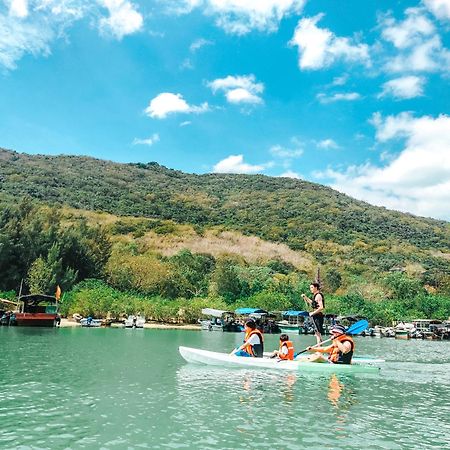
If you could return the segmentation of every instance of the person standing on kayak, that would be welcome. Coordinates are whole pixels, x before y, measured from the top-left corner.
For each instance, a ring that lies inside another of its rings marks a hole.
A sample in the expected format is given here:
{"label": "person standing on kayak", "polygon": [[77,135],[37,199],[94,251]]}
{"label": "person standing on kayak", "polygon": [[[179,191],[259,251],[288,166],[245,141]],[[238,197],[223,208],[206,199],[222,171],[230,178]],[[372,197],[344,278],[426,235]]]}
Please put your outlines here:
{"label": "person standing on kayak", "polygon": [[[351,364],[353,354],[355,346],[353,339],[345,334],[346,330],[344,326],[338,324],[331,327],[330,331],[332,334],[333,338],[332,345],[325,347],[308,347],[308,351],[317,353],[308,360],[311,362],[327,362],[335,364]],[[326,353],[330,355],[326,358],[321,354]]]}
{"label": "person standing on kayak", "polygon": [[313,310],[310,314],[310,316],[314,322],[315,334],[317,342],[319,344],[322,340],[322,334],[324,334],[323,324],[324,320],[323,312],[325,307],[324,297],[320,290],[320,285],[316,282],[310,284],[310,290],[313,296],[312,300],[304,294],[301,294],[302,298],[311,306]]}
{"label": "person standing on kayak", "polygon": [[264,350],[264,341],[262,333],[256,326],[256,322],[250,319],[245,323],[245,334],[244,343],[238,348],[234,350],[231,354],[235,354],[236,356],[253,357],[258,357],[262,358]]}

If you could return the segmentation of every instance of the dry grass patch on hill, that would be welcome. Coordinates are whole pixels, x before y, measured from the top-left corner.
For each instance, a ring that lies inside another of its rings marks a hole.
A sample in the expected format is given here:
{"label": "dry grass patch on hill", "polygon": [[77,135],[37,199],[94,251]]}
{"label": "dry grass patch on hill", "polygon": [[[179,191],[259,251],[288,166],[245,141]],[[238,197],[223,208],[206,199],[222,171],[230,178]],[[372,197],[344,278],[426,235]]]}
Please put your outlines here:
{"label": "dry grass patch on hill", "polygon": [[279,259],[292,264],[297,268],[308,272],[312,270],[314,266],[312,258],[305,253],[298,251],[294,251],[284,244],[268,242],[254,236],[246,236],[240,233],[230,231],[208,230],[201,236],[196,233],[192,228],[184,227],[184,234],[176,233],[178,234],[159,235],[153,232],[149,232],[141,239],[141,243],[145,245],[146,249],[168,256],[174,255],[183,249],[188,249],[194,253],[209,253],[216,257],[226,254],[233,254],[241,256],[247,261],[252,263],[263,262],[275,259]]}

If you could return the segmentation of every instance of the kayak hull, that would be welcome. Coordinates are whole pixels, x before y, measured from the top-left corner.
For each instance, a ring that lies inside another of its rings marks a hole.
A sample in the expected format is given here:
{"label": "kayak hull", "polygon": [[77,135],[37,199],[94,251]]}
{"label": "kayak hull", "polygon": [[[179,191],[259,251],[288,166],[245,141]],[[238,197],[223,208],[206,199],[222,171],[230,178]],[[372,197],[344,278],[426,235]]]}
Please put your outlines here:
{"label": "kayak hull", "polygon": [[[369,364],[373,365],[374,364],[385,363],[386,361],[385,359],[372,357],[373,356],[353,356],[352,360],[352,364]],[[294,359],[297,361],[306,361],[310,354],[305,353],[299,355]],[[264,352],[264,357],[268,357],[272,354],[269,352]]]}
{"label": "kayak hull", "polygon": [[189,363],[203,364],[215,366],[258,368],[270,369],[287,371],[308,372],[333,373],[378,373],[380,369],[374,366],[355,364],[348,365],[342,364],[316,363],[301,361],[290,361],[267,358],[263,358],[241,357],[233,355],[180,346],[179,351],[182,357]]}

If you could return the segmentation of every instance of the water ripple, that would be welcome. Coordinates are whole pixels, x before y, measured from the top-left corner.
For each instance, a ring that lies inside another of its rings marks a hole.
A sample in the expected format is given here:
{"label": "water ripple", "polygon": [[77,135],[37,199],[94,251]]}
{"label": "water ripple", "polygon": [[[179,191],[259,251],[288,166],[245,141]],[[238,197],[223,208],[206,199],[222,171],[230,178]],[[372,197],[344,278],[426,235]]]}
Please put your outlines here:
{"label": "water ripple", "polygon": [[[401,342],[393,340],[357,339],[357,351],[388,359],[378,377],[284,373],[243,369],[234,370],[186,364],[177,353],[178,344],[222,351],[234,347],[243,336],[232,334],[148,330],[126,333],[120,330],[51,330],[5,329],[0,328],[2,363],[0,367],[0,448],[59,448],[246,449],[251,448],[274,449],[395,449],[449,448],[450,359],[448,342]],[[299,348],[309,344],[308,337],[299,337],[295,344]],[[267,346],[277,346],[277,336],[267,336]]]}

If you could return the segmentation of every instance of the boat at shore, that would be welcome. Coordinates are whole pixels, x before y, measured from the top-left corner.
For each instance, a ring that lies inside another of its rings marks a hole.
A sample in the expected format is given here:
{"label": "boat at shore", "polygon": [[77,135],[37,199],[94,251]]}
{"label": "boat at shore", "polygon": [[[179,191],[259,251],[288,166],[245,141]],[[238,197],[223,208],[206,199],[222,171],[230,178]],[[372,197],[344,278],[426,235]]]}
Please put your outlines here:
{"label": "boat at shore", "polygon": [[198,323],[200,324],[202,330],[211,331],[238,332],[243,331],[243,327],[236,321],[236,316],[234,312],[230,311],[220,310],[209,308],[203,308],[201,312],[203,316],[208,317],[208,319],[198,319]]}
{"label": "boat at shore", "polygon": [[380,369],[374,365],[352,364],[336,364],[307,362],[302,360],[297,360],[291,361],[265,357],[261,358],[241,357],[224,353],[221,353],[181,346],[179,348],[180,355],[189,363],[203,364],[215,366],[240,367],[249,368],[259,368],[288,371],[307,372],[334,373],[378,373]]}
{"label": "boat at shore", "polygon": [[394,329],[395,337],[397,339],[410,339],[412,334],[416,331],[414,325],[411,323],[406,322],[406,323],[401,321],[397,324],[396,325]]}
{"label": "boat at shore", "polygon": [[82,318],[80,321],[81,326],[84,327],[88,327],[95,328],[99,327],[103,325],[103,320],[101,319],[95,319],[90,316],[86,318]]}
{"label": "boat at shore", "polygon": [[282,319],[276,323],[282,333],[300,334],[305,324],[305,320],[310,314],[306,311],[287,310],[289,311],[283,311],[281,314]]}
{"label": "boat at shore", "polygon": [[9,320],[9,325],[44,327],[52,327],[57,326],[60,322],[60,317],[58,313],[58,303],[56,297],[47,295],[37,294],[32,294],[28,295],[24,295],[19,297],[17,304],[17,309],[11,313]]}
{"label": "boat at shore", "polygon": [[145,317],[144,317],[140,315],[129,315],[125,321],[124,323],[124,327],[126,328],[143,329],[146,321]]}

